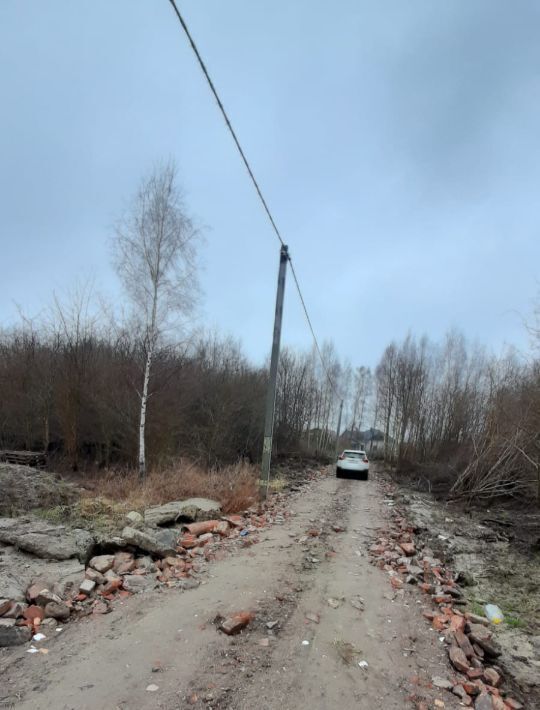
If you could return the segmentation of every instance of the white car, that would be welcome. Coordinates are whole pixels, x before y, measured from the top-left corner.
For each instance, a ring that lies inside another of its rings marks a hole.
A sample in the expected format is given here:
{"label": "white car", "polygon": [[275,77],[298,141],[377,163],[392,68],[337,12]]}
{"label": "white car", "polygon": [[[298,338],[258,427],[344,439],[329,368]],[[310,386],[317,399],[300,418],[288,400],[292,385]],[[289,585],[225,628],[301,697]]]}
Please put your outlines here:
{"label": "white car", "polygon": [[367,481],[369,473],[369,461],[365,450],[345,450],[338,458],[336,466],[336,477],[341,478],[356,478]]}

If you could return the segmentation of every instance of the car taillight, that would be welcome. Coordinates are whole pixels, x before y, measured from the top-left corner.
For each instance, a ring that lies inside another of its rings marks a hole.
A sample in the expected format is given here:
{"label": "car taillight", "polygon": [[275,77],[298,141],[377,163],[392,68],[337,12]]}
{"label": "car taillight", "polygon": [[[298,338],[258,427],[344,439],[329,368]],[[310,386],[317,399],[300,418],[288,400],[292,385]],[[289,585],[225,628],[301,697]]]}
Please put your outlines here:
{"label": "car taillight", "polygon": [[365,463],[369,463],[368,458],[366,457],[364,457],[363,462]]}
{"label": "car taillight", "polygon": [[340,454],[342,455],[339,455],[338,459],[341,460],[343,460],[345,458],[344,454]]}

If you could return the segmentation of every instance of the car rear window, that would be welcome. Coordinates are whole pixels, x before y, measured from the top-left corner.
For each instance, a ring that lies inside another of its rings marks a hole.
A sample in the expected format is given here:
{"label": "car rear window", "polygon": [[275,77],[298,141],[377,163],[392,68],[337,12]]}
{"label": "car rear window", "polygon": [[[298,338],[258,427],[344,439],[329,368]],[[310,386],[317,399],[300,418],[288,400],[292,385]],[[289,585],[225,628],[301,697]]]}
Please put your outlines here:
{"label": "car rear window", "polygon": [[344,453],[347,458],[353,458],[351,459],[361,458],[362,456],[363,455],[356,451],[345,451]]}

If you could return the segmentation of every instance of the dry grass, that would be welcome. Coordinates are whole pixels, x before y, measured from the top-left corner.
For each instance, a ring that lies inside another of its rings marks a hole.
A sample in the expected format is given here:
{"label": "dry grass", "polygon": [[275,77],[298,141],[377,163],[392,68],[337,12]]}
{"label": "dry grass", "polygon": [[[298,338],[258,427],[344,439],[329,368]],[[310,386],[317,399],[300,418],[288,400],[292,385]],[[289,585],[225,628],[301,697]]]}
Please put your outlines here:
{"label": "dry grass", "polygon": [[222,504],[223,513],[239,512],[251,506],[258,498],[258,469],[251,465],[240,463],[224,467],[218,470],[205,471],[196,465],[185,461],[179,461],[174,467],[152,470],[142,484],[139,479],[136,471],[119,472],[110,471],[85,482],[86,493],[84,497],[92,498],[96,496],[122,504],[126,509],[142,511],[145,507],[190,497],[206,497],[217,500]]}

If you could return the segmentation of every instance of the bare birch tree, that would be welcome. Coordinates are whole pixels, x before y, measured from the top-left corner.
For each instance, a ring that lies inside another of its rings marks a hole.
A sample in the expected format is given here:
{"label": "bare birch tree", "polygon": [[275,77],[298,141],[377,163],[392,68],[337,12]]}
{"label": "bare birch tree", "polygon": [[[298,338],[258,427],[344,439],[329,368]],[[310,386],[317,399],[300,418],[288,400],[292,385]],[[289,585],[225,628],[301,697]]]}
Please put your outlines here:
{"label": "bare birch tree", "polygon": [[140,477],[144,478],[146,473],[145,431],[148,401],[151,396],[150,383],[153,363],[157,348],[167,329],[193,309],[198,291],[195,264],[197,231],[186,211],[181,192],[176,183],[176,168],[173,162],[155,167],[152,173],[142,181],[129,211],[116,227],[114,243],[114,261],[117,272],[134,306],[141,329],[141,339],[144,364],[142,387],[138,393],[140,400],[138,463]]}

